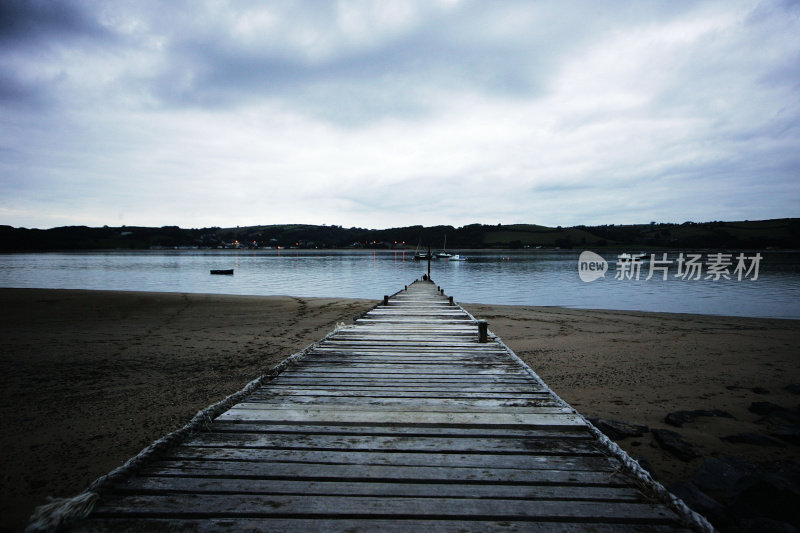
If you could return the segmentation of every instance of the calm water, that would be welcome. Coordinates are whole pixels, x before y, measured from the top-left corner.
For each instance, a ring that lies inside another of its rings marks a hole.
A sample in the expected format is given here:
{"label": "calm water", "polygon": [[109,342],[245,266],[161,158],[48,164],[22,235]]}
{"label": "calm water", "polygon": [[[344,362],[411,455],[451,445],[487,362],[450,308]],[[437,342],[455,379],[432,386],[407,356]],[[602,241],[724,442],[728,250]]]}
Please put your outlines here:
{"label": "calm water", "polygon": [[[414,261],[412,252],[378,251],[329,252],[297,251],[166,251],[6,254],[0,255],[0,287],[66,288],[259,295],[288,295],[310,297],[345,297],[379,299],[400,289],[425,273],[428,264]],[[467,262],[436,261],[432,263],[432,278],[458,301],[498,304],[560,306],[579,308],[618,309],[765,317],[800,318],[800,252],[762,252],[757,281],[748,277],[742,280],[689,280],[677,278],[676,253],[670,253],[668,260],[672,262],[667,281],[659,273],[647,281],[648,264],[643,265],[640,279],[615,279],[617,255],[611,252],[601,254],[609,263],[609,269],[604,278],[588,283],[581,280],[578,274],[578,257],[581,251],[466,252]],[[235,268],[235,276],[211,276],[208,270]]]}

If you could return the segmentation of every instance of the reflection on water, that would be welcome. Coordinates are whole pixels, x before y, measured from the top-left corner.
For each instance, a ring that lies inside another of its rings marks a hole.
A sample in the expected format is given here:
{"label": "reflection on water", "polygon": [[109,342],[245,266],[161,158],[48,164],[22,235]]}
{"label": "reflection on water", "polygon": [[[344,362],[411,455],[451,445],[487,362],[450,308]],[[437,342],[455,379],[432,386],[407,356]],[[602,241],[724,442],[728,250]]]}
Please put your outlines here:
{"label": "reflection on water", "polygon": [[[169,251],[8,254],[0,255],[0,287],[69,288],[260,295],[283,295],[380,299],[385,294],[392,293],[424,274],[428,264],[413,260],[413,252],[393,251],[219,251]],[[674,276],[675,266],[666,281],[659,275],[646,281],[646,266],[642,271],[641,279],[615,280],[615,253],[601,253],[610,263],[605,277],[587,284],[579,278],[577,261],[581,250],[567,251],[467,252],[469,260],[465,262],[438,260],[432,263],[432,278],[458,301],[499,304],[556,306],[772,317],[800,318],[800,252],[763,252],[758,280],[683,280]],[[235,268],[235,276],[210,276],[209,270]]]}

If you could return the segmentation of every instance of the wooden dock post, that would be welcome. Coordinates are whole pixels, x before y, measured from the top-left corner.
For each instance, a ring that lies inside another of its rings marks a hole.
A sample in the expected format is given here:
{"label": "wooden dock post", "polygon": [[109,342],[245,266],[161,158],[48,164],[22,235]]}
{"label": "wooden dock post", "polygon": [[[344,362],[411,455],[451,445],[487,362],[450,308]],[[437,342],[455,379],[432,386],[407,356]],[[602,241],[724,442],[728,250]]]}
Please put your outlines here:
{"label": "wooden dock post", "polygon": [[454,300],[453,296],[449,296],[449,305],[454,305]]}
{"label": "wooden dock post", "polygon": [[430,246],[428,246],[427,261],[427,272],[428,280],[432,281],[431,278],[431,264],[432,254]]}
{"label": "wooden dock post", "polygon": [[383,298],[383,304],[384,306],[388,306],[389,302],[389,297],[388,295],[384,295]]}
{"label": "wooden dock post", "polygon": [[486,320],[478,320],[478,335],[480,343],[486,343],[488,340],[488,324]]}

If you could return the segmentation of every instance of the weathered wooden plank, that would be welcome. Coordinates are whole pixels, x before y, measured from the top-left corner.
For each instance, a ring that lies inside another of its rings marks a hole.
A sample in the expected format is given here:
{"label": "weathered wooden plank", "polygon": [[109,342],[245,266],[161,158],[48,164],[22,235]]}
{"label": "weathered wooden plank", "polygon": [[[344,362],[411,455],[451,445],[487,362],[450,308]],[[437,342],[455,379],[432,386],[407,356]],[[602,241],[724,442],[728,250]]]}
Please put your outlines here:
{"label": "weathered wooden plank", "polygon": [[[449,366],[446,354],[429,362],[417,362],[413,360],[419,357],[412,354],[397,356],[376,353],[373,357],[378,357],[371,360],[363,356],[358,356],[368,360],[361,362],[350,362],[348,354],[336,354],[335,358],[330,357],[317,359],[313,355],[307,360],[293,368],[291,373],[280,374],[289,376],[316,367],[322,367],[330,369],[347,370],[352,368],[356,369],[362,367],[374,367],[375,372],[390,370],[396,371],[401,370],[433,371],[440,374],[456,369],[473,371],[488,370],[495,368],[502,370],[503,374],[514,373],[529,382],[534,382],[529,373],[518,365],[501,364],[496,366],[492,364],[492,359],[475,360],[471,361],[472,364],[461,364],[456,360],[451,359]],[[406,358],[413,358],[411,362],[405,361]],[[394,362],[384,362],[385,359]]]}
{"label": "weathered wooden plank", "polygon": [[354,389],[365,389],[369,388],[389,390],[428,391],[497,392],[532,392],[523,381],[510,379],[506,380],[495,380],[495,388],[474,379],[432,379],[427,381],[418,377],[413,378],[386,376],[382,378],[355,378],[332,376],[310,376],[306,375],[282,379],[275,385],[291,387],[328,388],[335,386]]}
{"label": "weathered wooden plank", "polygon": [[378,344],[353,347],[343,347],[338,344],[325,342],[319,345],[314,349],[314,353],[336,352],[351,355],[367,354],[371,355],[378,351],[388,354],[413,354],[419,356],[429,355],[433,356],[458,355],[473,357],[492,355],[508,362],[508,356],[489,343],[483,345],[479,344],[466,348],[462,347],[450,348],[446,346],[430,346],[423,348],[416,345],[402,346],[398,347]]}
{"label": "weathered wooden plank", "polygon": [[515,437],[456,437],[438,434],[427,436],[385,436],[349,434],[325,434],[244,432],[232,434],[228,433],[204,432],[189,438],[184,445],[188,446],[258,448],[325,450],[353,450],[407,452],[427,452],[450,453],[464,452],[477,453],[501,453],[551,455],[597,455],[603,453],[596,442],[588,439]]}
{"label": "weathered wooden plank", "polygon": [[533,533],[552,532],[575,533],[583,532],[604,533],[634,532],[667,533],[687,532],[691,530],[670,525],[647,524],[645,528],[638,524],[567,522],[546,522],[503,520],[494,521],[445,519],[439,520],[423,520],[394,517],[390,519],[339,519],[317,518],[312,519],[256,518],[251,517],[218,519],[214,518],[199,519],[187,518],[178,522],[174,520],[142,517],[135,520],[119,518],[90,519],[81,524],[80,531],[91,533],[121,531],[173,532],[177,530],[201,533],[218,533],[222,531],[326,533],[363,533],[367,532],[398,533],[425,531],[440,533],[482,533],[491,532],[514,533]]}
{"label": "weathered wooden plank", "polygon": [[464,356],[492,358],[499,358],[504,356],[493,350],[486,350],[479,348],[469,350],[444,348],[418,348],[414,346],[400,347],[392,347],[376,345],[374,346],[368,346],[343,348],[327,345],[323,345],[316,348],[311,355],[322,354],[349,356],[352,355],[381,355],[390,356],[394,355],[413,356],[418,357],[428,355],[433,357]]}
{"label": "weathered wooden plank", "polygon": [[[413,373],[404,377],[397,372],[391,373],[404,381],[418,381],[422,383],[431,383],[436,384],[445,383],[466,382],[470,381],[490,386],[496,383],[504,383],[531,384],[535,383],[530,377],[523,373],[515,374],[479,374],[473,376],[469,374],[448,374],[440,370],[439,372],[429,372],[424,374],[424,378],[415,378]],[[321,373],[299,368],[290,372],[286,372],[274,378],[273,381],[289,381],[304,377],[327,378],[331,376],[320,375]],[[351,381],[376,381],[388,379],[385,372],[375,372],[368,375],[362,375],[350,376]],[[343,379],[349,376],[342,376]]]}
{"label": "weathered wooden plank", "polygon": [[295,409],[240,408],[236,406],[216,418],[225,421],[256,421],[276,423],[295,422],[360,423],[385,423],[439,425],[532,426],[537,427],[586,426],[586,424],[580,416],[569,414],[537,413],[531,412],[512,413],[494,412],[416,412],[385,410],[326,410],[317,408]]}
{"label": "weathered wooden plank", "polygon": [[378,496],[382,497],[495,498],[525,500],[557,500],[623,502],[645,502],[640,492],[630,487],[519,485],[505,485],[414,483],[353,482],[343,481],[310,481],[222,478],[210,480],[202,478],[184,477],[137,477],[114,484],[114,491],[129,493],[167,493],[174,492],[261,494],[305,495],[360,496]]}
{"label": "weathered wooden plank", "polygon": [[335,366],[341,368],[348,368],[366,365],[410,365],[423,364],[433,367],[444,368],[459,367],[467,368],[476,367],[483,367],[497,363],[499,368],[520,369],[518,365],[513,364],[491,358],[482,357],[444,356],[424,358],[414,355],[384,355],[380,354],[362,355],[327,354],[323,355],[314,354],[313,358],[308,360],[301,368],[307,368],[318,365]]}
{"label": "weathered wooden plank", "polygon": [[312,374],[302,374],[304,375],[281,376],[280,381],[276,380],[277,384],[296,386],[300,384],[312,386],[328,386],[356,387],[367,386],[378,387],[382,386],[397,389],[416,390],[446,390],[450,389],[476,391],[482,390],[487,391],[496,390],[489,385],[490,380],[497,388],[509,390],[520,390],[512,388],[519,385],[524,393],[527,384],[524,379],[508,378],[499,379],[492,376],[484,376],[484,380],[478,380],[468,376],[463,378],[455,377],[449,378],[445,377],[427,378],[420,376],[405,377],[398,375],[388,375],[381,377],[367,377],[359,378],[340,376],[323,376]]}
{"label": "weathered wooden plank", "polygon": [[453,328],[448,331],[436,330],[429,330],[424,324],[410,321],[388,320],[378,322],[374,321],[368,324],[357,324],[354,330],[342,330],[340,335],[326,339],[325,343],[342,343],[356,340],[360,338],[371,336],[380,337],[386,336],[388,341],[394,341],[403,340],[392,338],[406,335],[425,342],[436,343],[448,342],[456,344],[469,344],[471,340],[469,333],[477,333],[478,329],[476,326],[461,324],[445,325],[449,328]]}
{"label": "weathered wooden plank", "polygon": [[478,381],[485,377],[490,379],[499,380],[517,379],[519,381],[529,381],[524,373],[509,369],[497,369],[474,367],[449,369],[445,367],[425,367],[417,369],[392,366],[383,366],[379,368],[365,369],[358,367],[324,366],[320,365],[299,368],[291,375],[295,377],[312,376],[324,378],[337,377],[352,379],[376,379],[397,377],[403,379],[454,379]]}
{"label": "weathered wooden plank", "polygon": [[361,346],[384,346],[388,347],[403,346],[442,348],[443,347],[464,347],[477,342],[478,330],[460,335],[427,335],[418,333],[369,335],[363,334],[344,336],[329,341],[329,345],[341,347],[346,346],[356,347]]}
{"label": "weathered wooden plank", "polygon": [[[417,320],[397,318],[384,318],[380,319],[374,318],[360,318],[354,321],[356,325],[367,325],[371,323],[392,324],[405,324],[403,325],[419,324],[423,322]],[[462,325],[466,322],[461,319],[451,319],[440,319],[436,322],[440,324],[447,324]]]}
{"label": "weathered wooden plank", "polygon": [[152,476],[184,476],[216,478],[320,480],[368,480],[388,482],[464,482],[489,484],[498,483],[624,487],[630,485],[630,479],[617,471],[591,471],[546,469],[414,466],[340,464],[222,461],[198,461],[184,460],[164,461],[160,460],[141,470],[141,475]]}
{"label": "weathered wooden plank", "polygon": [[398,349],[378,346],[343,349],[327,346],[319,346],[309,355],[316,356],[339,356],[343,357],[358,356],[384,356],[388,357],[395,356],[408,356],[417,358],[422,357],[429,356],[435,360],[448,357],[462,357],[502,361],[508,361],[501,354],[491,350],[470,350],[432,349],[428,350],[416,349],[413,347]]}
{"label": "weathered wooden plank", "polygon": [[329,396],[344,397],[371,398],[401,398],[420,399],[425,398],[438,399],[495,400],[499,401],[508,400],[538,400],[558,403],[546,391],[504,392],[491,391],[483,393],[456,391],[411,391],[393,388],[389,390],[385,387],[378,389],[351,389],[339,390],[332,388],[311,388],[283,386],[255,391],[249,398],[250,401],[272,399],[272,398]]}
{"label": "weathered wooden plank", "polygon": [[508,519],[535,519],[547,521],[566,520],[590,520],[598,522],[626,522],[634,520],[649,523],[668,523],[677,519],[674,514],[662,506],[645,503],[623,503],[609,506],[606,502],[493,499],[463,498],[382,498],[355,496],[322,496],[308,497],[288,495],[258,495],[170,494],[166,495],[133,495],[123,501],[99,505],[94,514],[99,517],[111,517],[120,513],[146,516],[231,517],[242,515],[250,517],[306,516],[381,517],[400,515],[410,518],[428,517],[462,519],[466,517],[491,520]]}
{"label": "weathered wooden plank", "polygon": [[508,360],[508,358],[493,350],[484,350],[480,349],[470,350],[457,350],[444,348],[440,349],[418,349],[412,346],[400,348],[375,346],[367,346],[355,348],[339,348],[327,345],[322,345],[314,349],[310,355],[338,355],[347,357],[351,356],[372,356],[376,355],[391,356],[410,356],[417,357],[430,356],[434,358],[439,358],[451,356],[456,357],[489,358],[496,360]]}
{"label": "weathered wooden plank", "polygon": [[351,363],[339,364],[332,362],[309,362],[299,365],[293,373],[324,373],[329,372],[341,374],[351,374],[357,377],[361,374],[414,374],[459,376],[464,375],[475,375],[482,376],[486,375],[513,376],[528,379],[528,375],[517,366],[488,365],[484,364],[460,365],[441,365],[411,364],[399,362],[394,364],[368,363]]}
{"label": "weathered wooden plank", "polygon": [[367,316],[374,317],[392,316],[415,317],[446,317],[444,318],[455,317],[464,318],[464,320],[471,320],[460,308],[447,306],[431,307],[389,306],[380,306],[368,312]]}
{"label": "weathered wooden plank", "polygon": [[401,383],[385,380],[328,380],[308,378],[297,379],[285,377],[285,379],[277,380],[271,385],[272,390],[281,387],[294,389],[301,387],[307,389],[323,389],[327,390],[338,385],[354,390],[423,392],[438,392],[447,393],[452,392],[477,393],[527,393],[542,392],[541,388],[537,389],[524,383],[502,382],[492,386],[475,382],[453,381],[439,381],[430,383],[418,380],[405,380]]}
{"label": "weathered wooden plank", "polygon": [[402,358],[423,359],[431,361],[440,361],[450,359],[454,361],[464,360],[469,361],[480,361],[504,363],[508,364],[510,360],[501,353],[487,350],[453,350],[447,349],[437,350],[433,349],[429,350],[415,349],[414,347],[408,348],[370,347],[341,349],[334,347],[320,346],[308,355],[317,358],[338,358],[343,359],[351,357],[358,358]]}
{"label": "weathered wooden plank", "polygon": [[363,406],[401,408],[405,409],[446,410],[458,409],[475,410],[505,410],[509,408],[531,408],[538,412],[573,412],[568,408],[564,407],[551,397],[547,396],[534,399],[487,399],[467,398],[459,399],[420,397],[376,397],[333,395],[327,396],[317,395],[297,396],[283,395],[263,396],[259,397],[254,395],[248,398],[248,402],[243,402],[238,406],[249,408],[258,404],[284,408],[301,408],[305,406],[320,405],[353,408],[358,408]]}
{"label": "weathered wooden plank", "polygon": [[399,467],[468,467],[518,469],[557,469],[565,471],[611,471],[619,467],[619,462],[604,455],[497,454],[416,452],[393,451],[387,454],[385,450],[379,451],[349,450],[327,450],[243,448],[181,446],[173,449],[163,455],[163,460],[188,461],[236,461],[266,463],[295,463],[353,465],[389,465]]}
{"label": "weathered wooden plank", "polygon": [[[288,399],[282,401],[242,402],[234,407],[239,410],[294,411],[307,411],[332,412],[351,411],[355,409],[367,410],[377,412],[404,412],[412,410],[418,413],[450,413],[453,409],[445,402],[424,401],[384,400],[380,399],[356,401],[334,398],[329,402],[294,402]],[[487,413],[494,414],[498,413],[518,415],[529,414],[574,414],[574,409],[560,405],[502,405],[489,401],[481,405],[477,402],[462,402],[459,412],[472,414],[479,413]]]}
{"label": "weathered wooden plank", "polygon": [[587,427],[581,426],[574,426],[554,428],[500,427],[405,426],[393,423],[364,425],[346,424],[333,425],[314,423],[281,424],[237,421],[230,422],[217,420],[210,427],[210,431],[224,433],[243,433],[280,434],[329,435],[384,437],[398,436],[402,438],[423,437],[433,437],[445,439],[454,438],[477,438],[481,439],[504,438],[556,439],[565,441],[582,440],[594,440]]}
{"label": "weathered wooden plank", "polygon": [[[457,369],[468,370],[480,370],[494,367],[492,359],[450,359],[443,357],[426,361],[422,361],[412,356],[359,356],[349,357],[337,355],[310,359],[302,365],[296,366],[297,370],[312,370],[316,368],[339,369],[354,369],[374,367],[381,367],[387,369],[420,369],[419,365],[428,370],[434,370],[441,374],[443,370]],[[527,378],[527,372],[515,365],[501,363],[496,366],[504,371],[517,373]]]}

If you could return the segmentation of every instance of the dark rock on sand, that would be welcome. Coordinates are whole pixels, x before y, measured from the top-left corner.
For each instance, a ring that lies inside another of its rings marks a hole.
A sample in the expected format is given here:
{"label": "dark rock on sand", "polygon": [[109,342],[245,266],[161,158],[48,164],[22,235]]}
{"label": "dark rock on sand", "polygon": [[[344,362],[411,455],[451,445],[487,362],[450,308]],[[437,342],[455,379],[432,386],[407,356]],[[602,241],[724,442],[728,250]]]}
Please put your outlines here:
{"label": "dark rock on sand", "polygon": [[766,389],[762,387],[753,387],[751,390],[753,393],[763,395],[770,394],[769,390]]}
{"label": "dark rock on sand", "polygon": [[787,424],[779,426],[770,433],[771,436],[776,437],[793,444],[800,445],[800,424],[794,423],[796,424]]}
{"label": "dark rock on sand", "polygon": [[610,438],[614,440],[620,440],[629,437],[641,437],[649,430],[648,426],[640,424],[625,422],[611,419],[599,418],[587,418],[593,425]]}
{"label": "dark rock on sand", "polygon": [[694,450],[690,444],[683,440],[680,434],[670,430],[662,429],[651,429],[653,434],[660,447],[680,459],[687,462],[699,456]]}
{"label": "dark rock on sand", "polygon": [[772,532],[795,531],[800,519],[800,465],[794,462],[781,462],[758,466],[740,457],[724,457],[719,459],[711,458],[705,461],[690,482],[678,482],[668,488],[693,509],[707,517],[720,531],[733,531]]}
{"label": "dark rock on sand", "polygon": [[695,474],[691,481],[700,489],[709,494],[717,494],[724,495],[740,480],[746,476],[757,471],[757,466],[742,458],[734,457],[724,457],[722,458],[710,458],[705,461]]}
{"label": "dark rock on sand", "polygon": [[775,438],[759,433],[741,433],[739,434],[731,435],[720,437],[723,440],[733,443],[748,444],[762,446],[774,446],[781,447],[786,446],[784,442]]}
{"label": "dark rock on sand", "polygon": [[787,411],[786,407],[779,405],[772,402],[765,401],[763,402],[753,402],[748,409],[752,412],[759,415],[769,415],[773,413]]}
{"label": "dark rock on sand", "polygon": [[756,472],[741,479],[731,488],[727,500],[728,506],[740,516],[749,517],[767,517],[771,520],[778,522],[785,522],[791,524],[800,524],[800,488],[796,480],[791,479],[787,476],[775,473],[763,472]]}
{"label": "dark rock on sand", "polygon": [[797,394],[800,395],[800,383],[795,383],[797,384],[791,384],[784,387],[785,390],[793,394]]}
{"label": "dark rock on sand", "polygon": [[800,444],[800,411],[791,410],[770,402],[756,402],[750,405],[750,410],[755,413],[766,415],[755,422],[763,425],[768,426],[770,435],[794,444]]}
{"label": "dark rock on sand", "polygon": [[793,526],[785,522],[781,522],[767,518],[759,517],[754,518],[747,518],[741,519],[736,530],[742,533],[797,533],[797,529]]}
{"label": "dark rock on sand", "polygon": [[693,422],[698,417],[717,417],[734,418],[733,415],[728,412],[721,410],[715,409],[713,410],[685,410],[672,412],[666,415],[665,422],[676,427],[682,427],[683,424]]}
{"label": "dark rock on sand", "polygon": [[729,519],[727,510],[724,506],[706,494],[691,482],[682,481],[672,484],[668,488],[671,492],[683,500],[690,508],[704,516],[717,527],[721,527],[727,524]]}
{"label": "dark rock on sand", "polygon": [[788,424],[800,424],[800,412],[786,410],[784,411],[780,411],[774,412],[756,421],[756,423],[771,426],[780,426]]}

